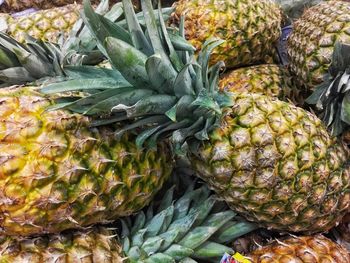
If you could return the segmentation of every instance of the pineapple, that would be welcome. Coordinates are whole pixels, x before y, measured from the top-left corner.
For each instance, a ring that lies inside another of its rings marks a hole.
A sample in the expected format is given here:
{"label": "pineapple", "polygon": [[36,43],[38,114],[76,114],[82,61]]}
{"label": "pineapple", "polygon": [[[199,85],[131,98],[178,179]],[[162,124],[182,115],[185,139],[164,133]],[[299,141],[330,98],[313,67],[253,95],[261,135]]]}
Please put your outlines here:
{"label": "pineapple", "polygon": [[[41,40],[53,42],[60,42],[60,37],[63,32],[63,36],[66,37],[70,35],[71,31],[75,31],[76,34],[79,30],[73,26],[79,23],[81,4],[72,4],[67,6],[53,8],[45,10],[30,10],[20,13],[12,15],[8,14],[0,14],[0,31],[10,35],[20,42],[25,42],[27,35]],[[120,19],[121,8],[120,3],[115,4],[109,9],[109,5],[117,1],[104,0],[100,0],[96,10],[98,13],[103,15],[110,20],[114,22],[120,22],[120,26],[124,26],[125,22]],[[170,8],[165,8],[162,10],[164,15],[169,16],[172,9]],[[139,1],[134,1],[135,8],[140,6]],[[169,5],[169,1],[165,1],[165,5]],[[140,15],[138,18],[143,19]]]}
{"label": "pineapple", "polygon": [[330,65],[336,41],[346,43],[350,43],[350,2],[342,1],[326,1],[319,4],[306,10],[300,19],[295,22],[293,31],[288,40],[288,52],[290,59],[290,68],[300,81],[309,90],[314,90],[316,86],[320,84],[324,81]]}
{"label": "pineapple", "polygon": [[293,237],[293,236],[281,241],[278,240],[270,244],[253,251],[248,257],[253,263],[264,263],[297,262],[319,263],[323,262],[346,263],[350,262],[350,256],[345,248],[335,243],[322,235],[318,235],[314,236],[309,236]]}
{"label": "pineapple", "polygon": [[106,263],[167,262],[200,262],[204,259],[211,262],[219,262],[220,258],[225,252],[230,253],[234,252],[226,244],[238,237],[256,229],[255,225],[241,220],[231,211],[215,198],[205,186],[195,189],[192,185],[185,194],[175,201],[173,196],[174,186],[166,193],[162,202],[155,207],[150,206],[146,212],[140,212],[132,218],[122,219],[122,232],[119,239],[114,230],[105,227],[97,226],[90,229],[77,231],[67,231],[63,233],[19,240],[12,238],[4,238],[0,242],[0,262],[26,262],[37,263],[76,262],[97,263],[102,262]]}
{"label": "pineapple", "polygon": [[281,33],[281,28],[282,17],[281,12],[277,5],[269,0],[254,1],[256,0],[229,0],[225,1],[211,0],[180,0],[174,4],[175,10],[172,16],[172,23],[178,26],[181,15],[185,17],[186,38],[195,46],[197,50],[201,50],[203,43],[214,36],[225,40],[226,42],[215,49],[212,54],[210,63],[214,64],[219,61],[224,61],[228,68],[235,68],[246,65],[255,64],[260,61],[271,62],[275,52],[274,45],[279,38]]}
{"label": "pineapple", "polygon": [[37,39],[46,40],[57,43],[59,35],[63,32],[66,37],[79,18],[79,12],[82,6],[77,4],[73,4],[62,7],[58,7],[46,10],[37,11],[21,16],[14,16],[7,14],[0,14],[0,18],[2,21],[0,30],[12,36],[20,42],[24,42],[26,34],[28,34]]}
{"label": "pineapple", "polygon": [[234,92],[242,92],[255,93],[269,96],[273,97],[286,98],[292,98],[293,91],[297,91],[297,89],[293,87],[292,79],[287,70],[278,65],[272,64],[265,64],[242,68],[230,71],[221,76],[219,84],[219,88],[222,90]]}
{"label": "pineapple", "polygon": [[33,235],[56,232],[71,228],[79,228],[100,222],[107,222],[118,217],[131,214],[145,206],[168,177],[172,169],[172,157],[166,144],[160,144],[156,149],[148,150],[138,149],[132,139],[134,135],[129,133],[119,141],[115,140],[112,132],[106,128],[91,128],[87,117],[62,110],[47,110],[52,104],[50,99],[36,92],[34,87],[8,87],[0,90],[0,117],[1,121],[0,136],[0,154],[1,224],[1,234],[10,235]]}
{"label": "pineapple", "polygon": [[[191,49],[178,39],[176,45],[172,45],[163,20],[156,24],[150,0],[142,1],[148,38],[142,28],[138,25],[129,0],[123,0],[125,15],[129,24],[130,32],[122,35],[110,28],[95,14],[87,0],[84,6],[84,11],[89,28],[108,55],[111,63],[133,87],[133,92],[118,90],[114,98],[103,98],[103,92],[107,92],[114,85],[107,85],[98,93],[90,93],[91,85],[82,86],[80,90],[92,94],[78,101],[80,105],[89,104],[89,111],[82,112],[90,116],[105,116],[97,123],[109,123],[132,120],[131,124],[117,130],[116,135],[121,136],[125,131],[137,129],[139,133],[136,145],[153,147],[159,139],[170,138],[176,153],[187,152],[193,168],[230,207],[251,221],[257,222],[263,226],[283,231],[308,232],[327,231],[339,222],[349,208],[350,193],[349,189],[350,171],[346,164],[347,156],[345,150],[328,133],[321,121],[313,114],[286,102],[271,97],[258,94],[223,92],[218,87],[219,73],[224,63],[220,62],[208,69],[209,53],[224,41],[216,40],[208,41],[196,60]],[[47,86],[40,91],[47,94],[74,90],[73,82],[68,81]],[[80,112],[74,101],[63,105],[68,109]],[[183,37],[184,28],[180,28],[178,37]],[[102,78],[96,74],[96,80]]]}
{"label": "pineapple", "polygon": [[[0,12],[9,13],[15,12],[22,11],[26,9],[33,8],[40,10],[45,9],[49,9],[62,6],[76,3],[82,1],[72,0],[4,0],[0,6]],[[96,5],[99,1],[100,0],[96,0],[92,2]]]}

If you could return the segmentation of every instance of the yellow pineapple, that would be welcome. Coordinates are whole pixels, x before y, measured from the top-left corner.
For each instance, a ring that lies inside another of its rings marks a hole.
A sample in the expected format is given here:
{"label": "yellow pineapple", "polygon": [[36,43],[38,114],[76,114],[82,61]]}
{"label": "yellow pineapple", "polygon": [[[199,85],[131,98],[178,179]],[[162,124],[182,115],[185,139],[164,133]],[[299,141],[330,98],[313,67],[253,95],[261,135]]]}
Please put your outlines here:
{"label": "yellow pineapple", "polygon": [[314,90],[317,85],[321,84],[324,80],[332,60],[332,55],[337,41],[350,44],[350,19],[349,15],[350,9],[350,1],[333,0],[331,1],[325,1],[306,10],[302,16],[294,24],[293,31],[288,40],[288,52],[290,59],[290,66],[291,70],[297,77],[302,85],[306,86],[308,90]]}
{"label": "yellow pineapple", "polygon": [[196,189],[191,185],[187,185],[187,191],[176,201],[174,197],[174,187],[170,187],[161,201],[160,205],[148,207],[147,211],[142,211],[132,217],[121,219],[121,231],[117,233],[118,228],[109,228],[98,226],[78,231],[70,230],[60,233],[32,238],[0,237],[0,262],[61,263],[83,262],[88,263],[123,263],[150,262],[179,262],[185,260],[195,263],[207,260],[218,263],[224,252],[232,253],[229,243],[236,238],[256,229],[255,225],[237,218],[234,212],[225,207],[205,186]]}
{"label": "yellow pineapple", "polygon": [[220,89],[230,92],[236,92],[243,93],[241,92],[255,93],[283,99],[289,99],[296,103],[300,101],[300,96],[298,96],[298,89],[294,86],[292,78],[287,69],[275,64],[264,64],[260,65],[252,66],[229,71],[220,77],[219,86]]}
{"label": "yellow pineapple", "polygon": [[[266,227],[286,231],[315,233],[329,230],[339,222],[349,209],[350,203],[350,171],[347,162],[348,156],[345,150],[335,139],[330,136],[322,122],[313,114],[292,104],[265,95],[234,92],[224,92],[218,88],[219,76],[223,63],[219,62],[212,67],[208,67],[210,51],[224,42],[212,38],[195,60],[191,49],[178,39],[176,45],[172,45],[166,30],[164,21],[156,22],[152,10],[151,0],[145,0],[145,21],[147,34],[140,25],[136,30],[136,21],[132,19],[133,15],[130,1],[123,0],[131,28],[128,37],[111,29],[103,32],[99,30],[104,22],[95,13],[87,1],[84,7],[91,32],[105,49],[113,66],[130,84],[130,89],[126,92],[121,90],[114,99],[95,100],[96,94],[90,92],[94,85],[82,83],[81,89],[90,95],[83,99],[87,102],[95,101],[86,114],[97,117],[105,114],[104,122],[118,122],[128,119],[132,122],[117,130],[118,136],[129,130],[138,131],[137,146],[145,145],[152,147],[159,140],[168,138],[173,142],[175,152],[180,153],[186,150],[192,167],[230,207],[248,219]],[[46,86],[41,92],[51,94],[63,89],[70,90],[74,88],[71,81]],[[72,103],[64,106],[72,110],[80,110]],[[104,90],[97,86],[104,93],[113,87],[105,86]],[[105,78],[101,75],[95,77],[101,81]]]}
{"label": "yellow pineapple", "polygon": [[262,247],[252,252],[248,257],[252,263],[280,263],[284,262],[313,263],[322,263],[326,262],[339,263],[350,263],[350,255],[347,250],[343,247],[321,235],[311,236],[292,237],[282,240],[278,240],[268,245]]}
{"label": "yellow pineapple", "polygon": [[228,68],[236,68],[240,66],[255,64],[258,62],[271,62],[274,55],[274,44],[279,39],[281,32],[281,26],[282,18],[280,9],[273,1],[267,0],[229,0],[225,1],[211,0],[180,0],[174,3],[175,10],[172,16],[172,21],[175,25],[179,24],[180,17],[184,15],[186,37],[193,46],[199,51],[206,40],[215,37],[225,40],[225,43],[215,48],[212,54],[211,59],[212,64],[223,60]]}
{"label": "yellow pineapple", "polygon": [[12,235],[33,235],[56,232],[71,228],[79,228],[100,222],[106,222],[121,216],[129,215],[147,205],[172,171],[172,158],[165,144],[159,145],[155,150],[138,149],[132,139],[134,135],[130,133],[117,142],[109,128],[89,128],[89,119],[79,114],[73,114],[64,110],[47,111],[53,101],[34,91],[34,87],[0,89],[0,174],[1,203],[0,222],[1,234]]}

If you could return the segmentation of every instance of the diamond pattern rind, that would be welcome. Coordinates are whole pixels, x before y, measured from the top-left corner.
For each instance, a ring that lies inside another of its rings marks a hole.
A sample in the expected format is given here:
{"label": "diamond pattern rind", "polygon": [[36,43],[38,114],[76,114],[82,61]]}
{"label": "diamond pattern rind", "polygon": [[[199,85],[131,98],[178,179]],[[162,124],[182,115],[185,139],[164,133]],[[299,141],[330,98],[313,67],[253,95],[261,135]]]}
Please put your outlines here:
{"label": "diamond pattern rind", "polygon": [[[335,225],[349,208],[350,200],[350,170],[345,164],[347,156],[343,148],[330,138],[320,120],[313,115],[300,108],[273,98],[259,95],[237,94],[232,96],[235,107],[226,109],[221,123],[230,123],[230,129],[217,128],[211,134],[210,142],[203,142],[197,155],[191,155],[192,162],[201,177],[211,185],[230,206],[234,210],[238,211],[248,219],[257,222],[266,227],[295,232],[311,232],[326,231]],[[283,112],[289,112],[286,116]]]}
{"label": "diamond pattern rind", "polygon": [[185,16],[185,27],[186,37],[198,51],[206,40],[215,37],[226,41],[214,50],[211,57],[211,63],[213,64],[219,61],[224,61],[227,68],[236,68],[240,66],[253,64],[259,61],[272,61],[271,56],[273,56],[274,46],[281,33],[281,11],[272,1],[266,0],[255,1],[249,0],[195,0],[191,1],[185,0],[181,0],[175,3],[176,10],[173,15],[172,19],[175,24],[178,24],[180,16]]}
{"label": "diamond pattern rind", "polygon": [[156,150],[137,149],[131,134],[126,134],[119,142],[115,140],[113,132],[107,128],[88,128],[88,119],[80,115],[61,110],[55,111],[45,111],[51,102],[27,88],[21,89],[6,88],[0,91],[0,100],[4,102],[0,104],[0,140],[0,220],[1,234],[12,235],[31,235],[56,232],[69,228],[78,228],[101,222],[106,222],[121,216],[129,215],[140,209],[150,202],[153,196],[162,185],[165,179],[170,175],[172,168],[172,159],[168,147],[164,144],[160,144]]}
{"label": "diamond pattern rind", "polygon": [[306,10],[302,17],[295,22],[293,27],[293,31],[288,40],[288,51],[290,62],[290,68],[300,81],[301,84],[305,84],[309,89],[313,90],[316,86],[324,81],[324,77],[327,72],[330,65],[335,44],[338,40],[345,43],[350,43],[350,3],[345,1],[326,1]]}

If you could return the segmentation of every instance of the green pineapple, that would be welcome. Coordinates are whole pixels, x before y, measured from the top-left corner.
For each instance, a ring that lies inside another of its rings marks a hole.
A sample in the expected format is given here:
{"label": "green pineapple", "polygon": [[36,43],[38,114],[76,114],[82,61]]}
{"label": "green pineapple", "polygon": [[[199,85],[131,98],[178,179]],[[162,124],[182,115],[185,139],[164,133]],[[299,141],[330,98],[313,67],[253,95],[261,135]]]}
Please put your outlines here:
{"label": "green pineapple", "polygon": [[[142,2],[149,39],[138,24],[129,0],[123,0],[124,8],[130,30],[125,34],[120,34],[107,26],[105,22],[96,16],[88,1],[85,2],[84,11],[91,31],[99,41],[101,49],[107,53],[111,63],[133,87],[133,96],[122,90],[116,90],[117,94],[113,97],[103,98],[103,92],[113,89],[113,85],[104,86],[105,90],[77,101],[63,103],[62,107],[93,116],[105,115],[106,118],[96,120],[95,125],[125,120],[135,120],[130,124],[116,131],[117,137],[129,130],[138,129],[139,134],[136,142],[139,147],[145,144],[149,147],[156,145],[156,141],[166,138],[171,138],[175,151],[187,150],[192,166],[217,194],[226,201],[231,208],[250,220],[267,227],[285,231],[310,232],[326,231],[338,223],[349,208],[349,169],[346,165],[347,155],[342,147],[329,135],[321,122],[315,115],[295,106],[264,95],[241,93],[225,93],[218,89],[219,72],[224,64],[220,62],[208,69],[209,53],[223,41],[209,40],[196,60],[192,57],[193,50],[184,39],[172,43],[164,22],[155,23],[150,0]],[[74,89],[71,81],[49,85],[40,91],[50,94]],[[184,28],[180,27],[178,35],[184,38]],[[79,90],[89,93],[88,87],[81,86]]]}

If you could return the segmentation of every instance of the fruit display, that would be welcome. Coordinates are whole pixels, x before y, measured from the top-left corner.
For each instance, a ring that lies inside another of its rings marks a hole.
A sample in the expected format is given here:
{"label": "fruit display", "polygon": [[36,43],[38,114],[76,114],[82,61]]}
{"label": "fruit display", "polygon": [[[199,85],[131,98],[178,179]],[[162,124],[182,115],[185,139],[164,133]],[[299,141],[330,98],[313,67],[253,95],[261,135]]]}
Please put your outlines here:
{"label": "fruit display", "polygon": [[272,62],[275,54],[274,43],[279,39],[281,32],[281,24],[282,18],[280,8],[273,1],[267,0],[256,1],[254,0],[240,0],[218,1],[196,0],[191,1],[185,0],[175,2],[175,10],[172,16],[172,23],[176,25],[180,23],[180,17],[184,15],[186,37],[189,41],[197,50],[201,50],[203,43],[213,37],[225,40],[225,42],[213,50],[211,57],[211,63],[214,64],[219,61],[224,61],[227,68],[235,68],[261,62]]}
{"label": "fruit display", "polygon": [[315,236],[308,236],[294,237],[292,236],[284,240],[278,240],[270,244],[253,251],[248,257],[252,262],[256,263],[271,262],[269,263],[288,262],[306,262],[319,263],[323,262],[346,263],[350,262],[350,255],[346,249],[338,244],[321,235],[317,235]]}
{"label": "fruit display", "polygon": [[[337,224],[349,208],[349,169],[346,163],[347,155],[345,149],[330,136],[321,121],[313,114],[303,109],[269,96],[249,93],[221,92],[217,85],[221,62],[208,70],[209,52],[222,42],[214,40],[208,43],[198,58],[197,62],[202,70],[190,66],[189,57],[176,52],[168,39],[165,23],[155,23],[155,17],[151,15],[151,3],[147,0],[144,5],[146,26],[150,39],[145,38],[141,27],[130,32],[130,38],[135,37],[138,41],[124,42],[125,37],[112,29],[101,32],[97,30],[104,26],[104,21],[99,18],[87,3],[84,8],[91,31],[104,47],[112,64],[132,86],[134,96],[130,98],[129,92],[118,91],[118,99],[114,101],[107,97],[104,102],[97,98],[99,94],[93,94],[97,104],[93,107],[88,95],[85,99],[91,109],[87,114],[93,116],[100,116],[112,111],[110,116],[105,117],[102,123],[112,123],[115,119],[132,121],[133,123],[117,130],[117,134],[121,135],[125,131],[137,129],[139,133],[137,141],[138,146],[146,145],[150,147],[163,138],[168,138],[172,141],[175,153],[187,146],[190,163],[197,173],[233,210],[238,212],[249,220],[256,222],[263,226],[283,231],[314,233],[328,230]],[[52,85],[42,90],[43,93],[55,94],[58,89],[68,91],[72,89],[69,81]],[[131,7],[125,7],[128,23],[137,22]],[[145,47],[136,48],[139,41],[145,41]],[[68,104],[66,108],[76,111],[75,107]],[[83,91],[89,93],[89,89],[82,87]],[[168,49],[174,51],[169,57]]]}
{"label": "fruit display", "polygon": [[314,90],[316,86],[320,84],[325,80],[325,76],[328,71],[336,42],[350,43],[350,19],[349,15],[350,7],[350,2],[337,0],[325,1],[306,10],[300,19],[296,20],[293,26],[293,31],[288,40],[288,50],[290,61],[290,70],[297,76],[297,80],[309,90]]}
{"label": "fruit display", "polygon": [[3,0],[0,6],[0,66],[0,262],[174,263],[281,262],[323,262],[350,263],[349,217],[350,211],[349,118],[350,84],[350,2],[340,0],[316,1],[294,0],[205,0],[135,1]]}
{"label": "fruit display", "polygon": [[235,214],[216,199],[205,186],[196,188],[192,186],[188,187],[187,191],[176,200],[173,186],[165,193],[165,197],[161,203],[155,206],[151,206],[144,212],[142,211],[131,218],[122,220],[120,238],[116,235],[117,229],[99,226],[90,229],[77,231],[66,231],[60,234],[17,240],[13,238],[3,238],[0,242],[0,262],[30,262],[34,263],[75,262],[97,263],[101,262],[112,263],[124,262],[128,263],[139,262],[180,262],[180,260],[190,260],[194,263],[204,258],[213,262],[219,262],[221,255],[225,252],[234,252],[231,248],[225,245],[236,238],[255,229],[255,225],[237,218]]}

